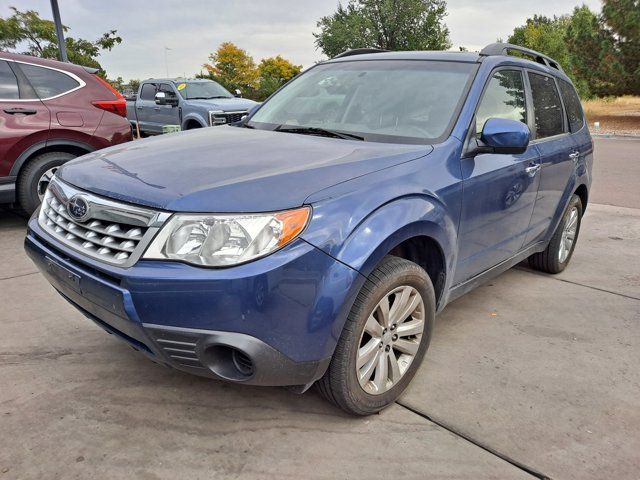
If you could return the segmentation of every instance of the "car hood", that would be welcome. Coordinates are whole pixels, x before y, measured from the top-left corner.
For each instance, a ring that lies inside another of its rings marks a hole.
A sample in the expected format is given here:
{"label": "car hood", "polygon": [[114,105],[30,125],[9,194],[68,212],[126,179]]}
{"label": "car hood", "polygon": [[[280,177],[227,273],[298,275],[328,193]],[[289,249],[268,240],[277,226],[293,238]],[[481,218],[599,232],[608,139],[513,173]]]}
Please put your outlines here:
{"label": "car hood", "polygon": [[183,132],[135,141],[91,153],[68,163],[56,172],[59,178],[84,190],[127,202],[171,211],[194,212],[249,212],[272,211],[301,206],[311,194],[342,182],[424,156],[432,150],[432,146],[385,144],[225,126]]}
{"label": "car hood", "polygon": [[191,106],[211,110],[221,110],[226,112],[235,111],[247,111],[259,103],[251,100],[233,97],[235,98],[223,98],[207,100],[187,100],[186,102]]}

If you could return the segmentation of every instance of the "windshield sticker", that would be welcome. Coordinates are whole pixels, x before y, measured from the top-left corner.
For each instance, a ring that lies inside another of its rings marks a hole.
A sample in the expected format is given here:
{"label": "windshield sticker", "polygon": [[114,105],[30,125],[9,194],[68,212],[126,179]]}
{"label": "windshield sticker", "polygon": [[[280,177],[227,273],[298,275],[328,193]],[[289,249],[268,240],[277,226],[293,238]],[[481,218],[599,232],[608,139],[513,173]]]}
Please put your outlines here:
{"label": "windshield sticker", "polygon": [[186,88],[186,83],[182,83],[178,85],[177,88],[180,91]]}

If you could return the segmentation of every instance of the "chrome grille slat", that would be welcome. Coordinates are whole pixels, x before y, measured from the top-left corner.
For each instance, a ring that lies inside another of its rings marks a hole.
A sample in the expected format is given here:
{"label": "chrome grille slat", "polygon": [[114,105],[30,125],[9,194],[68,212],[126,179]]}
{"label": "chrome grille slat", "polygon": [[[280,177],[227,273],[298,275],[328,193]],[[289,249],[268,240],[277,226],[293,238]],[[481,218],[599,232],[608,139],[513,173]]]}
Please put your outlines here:
{"label": "chrome grille slat", "polygon": [[[54,177],[44,197],[39,216],[39,224],[49,234],[63,244],[94,258],[110,263],[126,266],[130,265],[141,256],[144,249],[161,224],[170,215],[163,213],[128,205],[78,190]],[[67,209],[68,202],[75,197],[81,197],[90,205],[88,218],[83,221],[74,220]]]}
{"label": "chrome grille slat", "polygon": [[229,112],[219,111],[211,111],[209,114],[210,118],[209,119],[211,126],[222,125],[233,123],[240,121],[244,116],[248,114],[248,111],[233,111]]}
{"label": "chrome grille slat", "polygon": [[[119,243],[112,236],[99,236],[91,237],[82,230],[89,230],[81,225],[74,223],[66,217],[62,217],[67,220],[66,222],[58,220],[62,215],[58,215],[54,218],[55,213],[51,214],[51,208],[44,204],[43,206],[44,212],[48,219],[52,221],[56,226],[62,228],[69,234],[65,235],[65,239],[72,241],[77,238],[84,240],[98,247],[104,247],[122,252],[131,253],[133,252],[137,243],[130,240],[123,239]],[[91,248],[83,243],[80,245],[84,248]],[[67,235],[71,235],[75,238],[71,238]],[[122,245],[126,243],[128,245]]]}
{"label": "chrome grille slat", "polygon": [[[93,220],[82,225],[82,228],[101,234],[107,235],[120,238],[126,240],[137,240],[142,238],[143,233],[141,228],[134,226],[127,231],[127,233],[123,234],[117,232],[106,232],[106,229],[101,229],[91,225],[97,222],[101,224],[104,222],[97,220]],[[61,216],[68,221],[76,225],[70,217],[64,208],[61,204],[60,206],[62,208],[56,209],[56,213]],[[130,235],[127,234],[133,230],[139,231],[139,233]]]}

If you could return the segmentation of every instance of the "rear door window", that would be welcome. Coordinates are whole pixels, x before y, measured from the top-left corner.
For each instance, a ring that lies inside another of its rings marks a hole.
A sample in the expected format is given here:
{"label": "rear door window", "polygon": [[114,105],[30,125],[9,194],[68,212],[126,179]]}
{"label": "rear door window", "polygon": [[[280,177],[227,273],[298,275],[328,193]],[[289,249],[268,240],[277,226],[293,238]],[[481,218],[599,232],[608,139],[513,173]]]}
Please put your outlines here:
{"label": "rear door window", "polygon": [[25,75],[35,90],[40,99],[47,99],[61,95],[79,87],[80,83],[70,76],[60,71],[28,64],[19,64],[19,67]]}
{"label": "rear door window", "polygon": [[6,61],[0,61],[0,99],[5,100],[19,99],[18,80]]}
{"label": "rear door window", "polygon": [[143,85],[140,95],[140,99],[143,100],[154,100],[156,91],[156,85],[151,83],[147,83]]}
{"label": "rear door window", "polygon": [[570,130],[573,134],[578,131],[584,126],[584,116],[579,98],[573,86],[564,80],[559,80],[560,90],[567,114]]}
{"label": "rear door window", "polygon": [[488,119],[493,118],[512,119],[526,124],[527,122],[525,89],[523,77],[521,71],[517,70],[500,70],[493,75],[484,93],[476,114],[476,131],[478,136],[480,136],[485,123]]}
{"label": "rear door window", "polygon": [[564,133],[564,124],[562,103],[554,80],[552,77],[540,74],[529,72],[528,76],[532,94],[536,136],[537,139],[549,137]]}

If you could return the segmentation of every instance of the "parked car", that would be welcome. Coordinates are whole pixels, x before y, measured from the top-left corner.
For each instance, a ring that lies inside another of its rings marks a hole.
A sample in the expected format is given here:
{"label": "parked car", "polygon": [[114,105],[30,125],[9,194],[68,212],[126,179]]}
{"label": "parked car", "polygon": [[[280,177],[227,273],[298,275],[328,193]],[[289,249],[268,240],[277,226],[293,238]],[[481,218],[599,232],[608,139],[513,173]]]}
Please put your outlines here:
{"label": "parked car", "polygon": [[161,134],[164,125],[178,125],[184,130],[229,124],[238,121],[247,114],[249,110],[258,104],[254,101],[236,97],[215,81],[203,79],[152,79],[141,82],[137,97],[132,101],[127,101],[127,116],[135,130],[137,125],[142,136]]}
{"label": "parked car", "polygon": [[[594,150],[576,91],[556,62],[544,55],[507,44],[492,44],[479,53],[351,51],[312,67],[273,96],[239,125],[168,135],[88,155],[61,168],[48,189],[42,209],[30,220],[25,249],[57,291],[88,317],[156,361],[187,372],[251,385],[288,385],[301,392],[316,383],[325,397],[348,412],[361,415],[377,412],[395,400],[410,382],[428,349],[436,312],[472,288],[528,258],[532,268],[550,273],[562,272],[571,259],[588,199]],[[507,55],[512,49],[534,60]]]}
{"label": "parked car", "polygon": [[0,172],[0,203],[17,203],[28,213],[33,212],[39,204],[50,179],[57,168],[68,160],[95,150],[131,140],[131,130],[126,118],[126,106],[124,98],[96,74],[97,70],[76,65],[22,55],[0,52]]}

